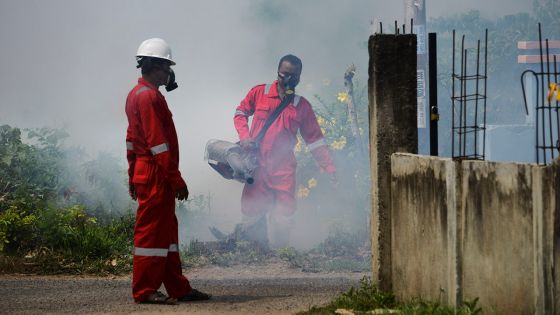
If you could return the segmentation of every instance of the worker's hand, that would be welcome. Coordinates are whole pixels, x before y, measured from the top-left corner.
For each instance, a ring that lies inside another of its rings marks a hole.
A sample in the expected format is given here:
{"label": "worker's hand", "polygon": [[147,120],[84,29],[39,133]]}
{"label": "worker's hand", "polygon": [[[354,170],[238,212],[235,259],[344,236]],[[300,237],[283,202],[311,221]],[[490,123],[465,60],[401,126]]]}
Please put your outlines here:
{"label": "worker's hand", "polygon": [[248,152],[256,150],[257,146],[256,142],[249,138],[246,139],[240,142],[240,147],[241,145],[242,149]]}
{"label": "worker's hand", "polygon": [[189,194],[189,192],[187,186],[181,188],[176,191],[176,198],[179,200],[186,200],[188,198]]}
{"label": "worker's hand", "polygon": [[134,200],[137,200],[137,195],[136,190],[134,186],[134,184],[130,183],[129,186],[129,193],[130,197]]}

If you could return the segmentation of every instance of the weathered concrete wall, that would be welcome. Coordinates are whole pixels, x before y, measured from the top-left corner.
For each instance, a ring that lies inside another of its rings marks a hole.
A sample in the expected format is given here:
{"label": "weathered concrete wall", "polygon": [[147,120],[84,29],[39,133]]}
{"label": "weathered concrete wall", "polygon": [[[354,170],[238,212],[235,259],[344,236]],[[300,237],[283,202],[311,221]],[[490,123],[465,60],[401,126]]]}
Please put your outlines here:
{"label": "weathered concrete wall", "polygon": [[478,297],[487,314],[493,311],[503,314],[560,314],[559,284],[560,234],[560,174],[560,162],[546,167],[536,165],[477,161],[458,161],[405,154],[394,154],[391,159],[392,178],[391,183],[392,276],[393,290],[402,298],[421,297],[451,305],[459,305],[462,301]]}
{"label": "weathered concrete wall", "polygon": [[545,169],[542,183],[543,193],[543,223],[544,227],[543,240],[543,289],[544,293],[542,299],[545,309],[550,309],[553,314],[560,314],[560,159],[556,159],[553,164]]}
{"label": "weathered concrete wall", "polygon": [[458,210],[462,215],[462,234],[460,238],[462,245],[462,297],[468,299],[479,297],[481,305],[488,309],[496,308],[503,314],[534,314],[533,303],[535,299],[533,287],[535,262],[535,238],[536,224],[533,206],[533,174],[531,165],[474,161],[464,161],[459,163],[461,176],[458,180],[461,189],[456,196],[463,200]]}
{"label": "weathered concrete wall", "polygon": [[417,138],[416,77],[416,38],[415,34],[403,35],[380,35],[371,36],[369,40],[369,117],[370,123],[371,165],[372,179],[379,184],[372,185],[372,214],[371,218],[372,248],[372,268],[374,281],[383,289],[391,290],[391,239],[390,227],[391,223],[390,210],[390,155],[396,152],[417,152]]}
{"label": "weathered concrete wall", "polygon": [[414,155],[398,155],[392,157],[392,198],[391,202],[392,216],[392,252],[393,262],[392,269],[394,289],[398,296],[405,298],[421,297],[454,305],[455,297],[455,260],[453,255],[456,245],[454,235],[448,235],[448,231],[454,231],[448,227],[455,224],[455,207],[448,205],[454,203],[454,199],[448,199],[447,196],[455,196],[446,192],[455,187],[448,187],[447,175],[453,172],[453,163],[449,160],[425,157],[421,159]]}

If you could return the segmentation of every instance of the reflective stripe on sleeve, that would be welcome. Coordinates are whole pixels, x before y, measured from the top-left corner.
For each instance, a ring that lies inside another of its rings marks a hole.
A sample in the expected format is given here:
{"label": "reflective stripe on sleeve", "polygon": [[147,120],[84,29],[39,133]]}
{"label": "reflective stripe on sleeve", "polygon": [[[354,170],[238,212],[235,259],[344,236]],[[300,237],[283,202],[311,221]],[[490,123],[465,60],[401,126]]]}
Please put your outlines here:
{"label": "reflective stripe on sleeve", "polygon": [[176,244],[171,244],[169,247],[169,252],[178,252],[178,245]]}
{"label": "reflective stripe on sleeve", "polygon": [[127,140],[126,144],[127,150],[133,150],[134,148],[134,146],[132,142],[128,142]]}
{"label": "reflective stripe on sleeve", "polygon": [[143,92],[149,90],[150,90],[150,88],[146,86],[144,86],[140,88],[134,93],[137,95],[138,95]]}
{"label": "reflective stripe on sleeve", "polygon": [[162,144],[155,146],[151,148],[150,147],[150,151],[152,152],[152,155],[156,155],[167,151],[169,150],[169,147],[167,143],[162,143]]}
{"label": "reflective stripe on sleeve", "polygon": [[326,142],[324,138],[321,138],[321,139],[314,142],[308,145],[309,150],[312,151],[322,146],[326,145]]}
{"label": "reflective stripe on sleeve", "polygon": [[147,248],[135,247],[134,251],[134,255],[137,256],[148,256],[163,257],[167,257],[169,250],[170,249],[164,248]]}
{"label": "reflective stripe on sleeve", "polygon": [[248,114],[240,110],[236,110],[235,115],[235,116],[239,115],[244,116],[249,116]]}

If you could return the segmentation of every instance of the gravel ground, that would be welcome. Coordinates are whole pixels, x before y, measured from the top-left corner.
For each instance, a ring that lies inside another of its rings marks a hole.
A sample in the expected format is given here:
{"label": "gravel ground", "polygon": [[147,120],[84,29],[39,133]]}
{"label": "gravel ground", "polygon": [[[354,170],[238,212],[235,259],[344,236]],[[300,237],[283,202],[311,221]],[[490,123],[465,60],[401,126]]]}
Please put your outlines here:
{"label": "gravel ground", "polygon": [[185,270],[193,287],[212,294],[213,298],[209,301],[171,305],[147,305],[134,303],[131,297],[131,275],[119,277],[51,276],[0,275],[0,295],[4,297],[0,301],[0,314],[7,314],[184,314],[292,314],[299,311],[307,310],[310,306],[326,303],[339,294],[358,284],[360,279],[369,273],[338,272],[334,273],[304,273],[296,269],[290,268],[282,262],[263,265],[220,267],[208,267]]}

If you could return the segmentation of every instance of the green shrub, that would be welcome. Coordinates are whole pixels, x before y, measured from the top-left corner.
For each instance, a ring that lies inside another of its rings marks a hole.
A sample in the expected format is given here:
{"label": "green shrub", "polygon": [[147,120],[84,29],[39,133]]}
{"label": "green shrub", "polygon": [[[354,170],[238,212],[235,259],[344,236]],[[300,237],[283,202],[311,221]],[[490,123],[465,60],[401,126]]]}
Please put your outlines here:
{"label": "green shrub", "polygon": [[[58,208],[50,207],[41,210],[37,210],[35,214],[27,214],[12,207],[0,215],[0,239],[2,246],[0,253],[4,254],[4,262],[24,257],[29,266],[42,265],[41,269],[33,268],[34,272],[56,273],[61,271],[82,272],[124,271],[130,269],[133,234],[135,220],[132,214],[117,218],[106,224],[100,224],[94,217],[88,216],[82,206],[74,206],[66,208]],[[10,271],[10,268],[4,267],[4,272]]]}
{"label": "green shrub", "polygon": [[12,206],[0,214],[0,252],[12,254],[19,252],[24,252],[33,248],[35,244],[37,235],[36,231],[37,217],[32,214],[27,214],[13,206]]}
{"label": "green shrub", "polygon": [[126,191],[125,181],[118,177],[120,166],[117,160],[111,156],[100,154],[98,158],[88,163],[83,162],[84,153],[78,148],[66,148],[61,144],[68,135],[62,130],[46,128],[23,131],[3,124],[0,128],[0,272],[24,272],[29,271],[43,273],[74,272],[118,272],[130,269],[134,223],[134,216],[129,213],[118,219],[116,215],[131,207]]}

